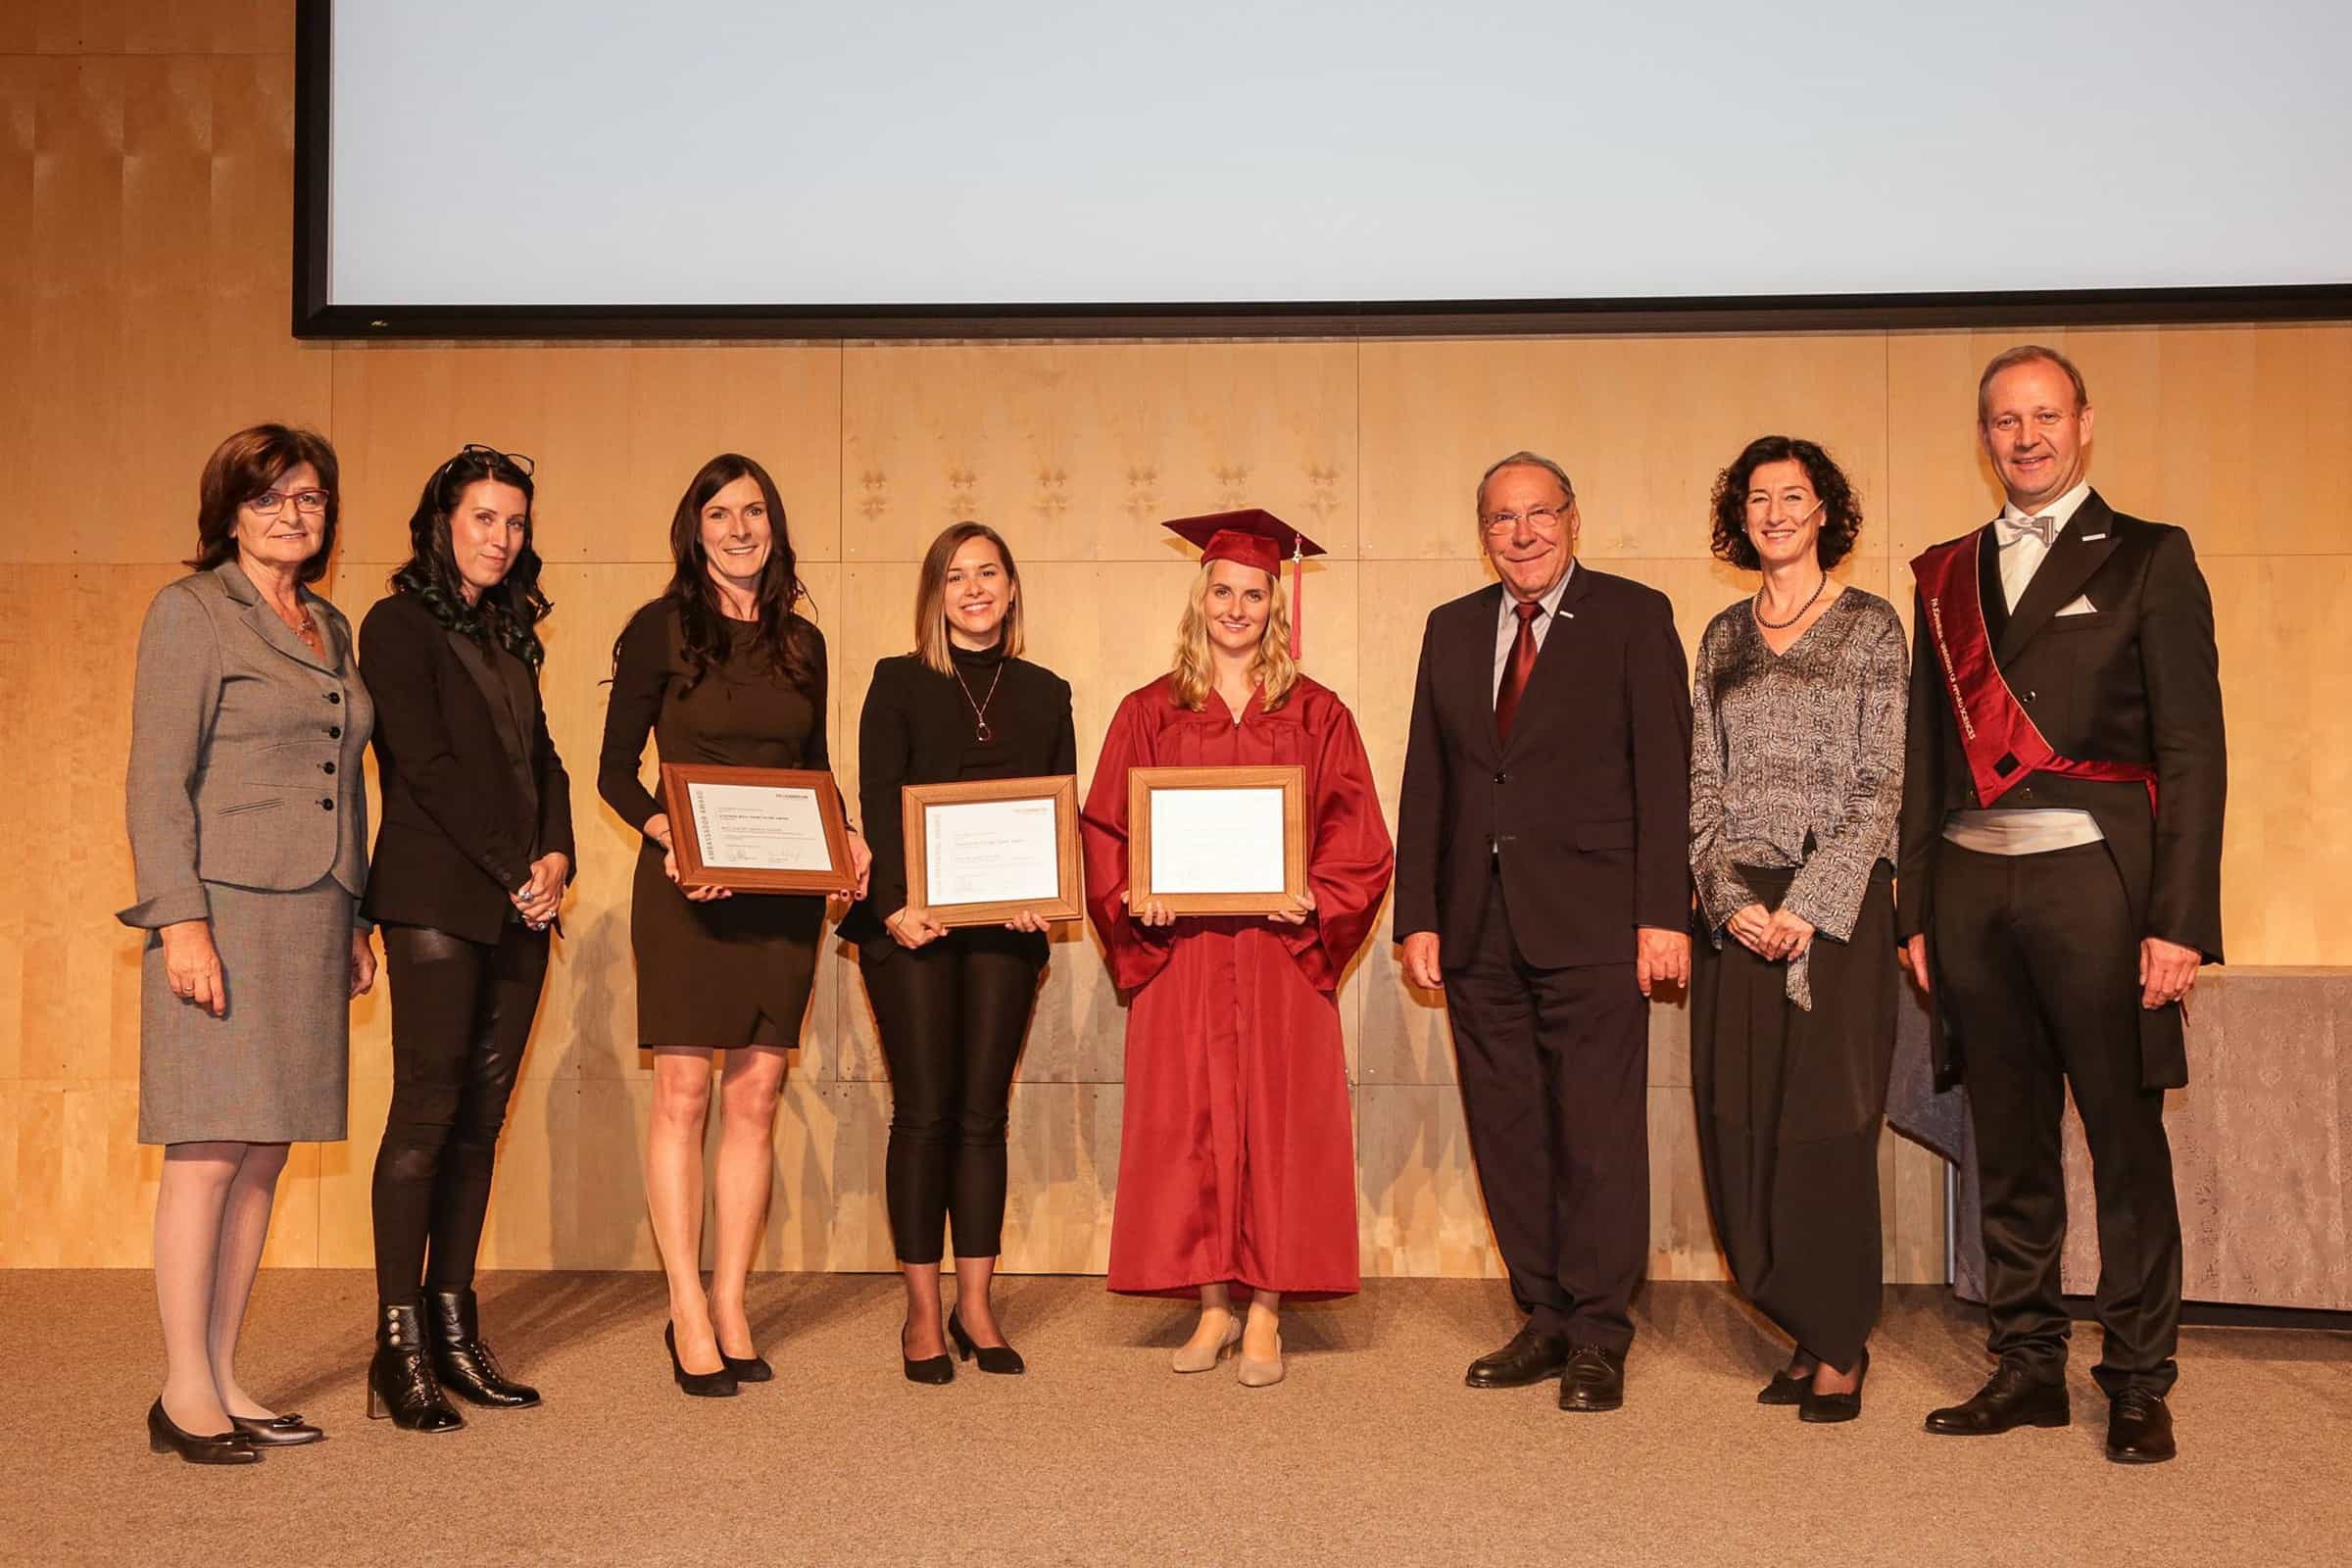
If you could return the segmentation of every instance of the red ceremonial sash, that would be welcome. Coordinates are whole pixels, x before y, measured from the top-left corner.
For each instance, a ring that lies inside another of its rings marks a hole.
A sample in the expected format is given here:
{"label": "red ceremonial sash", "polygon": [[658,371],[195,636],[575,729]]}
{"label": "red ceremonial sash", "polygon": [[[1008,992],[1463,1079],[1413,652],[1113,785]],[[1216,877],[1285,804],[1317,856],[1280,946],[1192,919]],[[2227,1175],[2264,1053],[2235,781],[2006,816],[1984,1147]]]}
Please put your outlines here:
{"label": "red ceremonial sash", "polygon": [[2157,802],[2156,773],[2149,764],[2071,760],[2057,755],[2009,686],[1995,662],[1982,601],[1979,555],[1990,526],[1965,538],[1927,551],[1912,563],[1927,623],[1914,634],[1932,637],[1981,807],[1990,808],[2031,773],[2038,772],[2104,781],[2144,783],[2153,815]]}

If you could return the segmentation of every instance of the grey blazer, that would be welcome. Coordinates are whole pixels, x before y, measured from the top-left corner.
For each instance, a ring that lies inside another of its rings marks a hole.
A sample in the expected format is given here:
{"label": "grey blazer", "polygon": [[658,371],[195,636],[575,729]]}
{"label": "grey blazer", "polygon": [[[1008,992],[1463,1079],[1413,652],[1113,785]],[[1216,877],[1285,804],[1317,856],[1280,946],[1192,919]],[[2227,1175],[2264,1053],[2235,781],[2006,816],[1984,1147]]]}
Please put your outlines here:
{"label": "grey blazer", "polygon": [[373,708],[358,674],[349,623],[325,599],[301,591],[327,650],[321,659],[279,619],[233,561],[169,583],[155,595],[144,623],[137,660],[125,806],[139,901],[118,914],[125,925],[150,929],[210,915],[206,882],[269,891],[297,891],[329,875],[358,902],[367,883],[368,808],[362,761],[373,724]]}

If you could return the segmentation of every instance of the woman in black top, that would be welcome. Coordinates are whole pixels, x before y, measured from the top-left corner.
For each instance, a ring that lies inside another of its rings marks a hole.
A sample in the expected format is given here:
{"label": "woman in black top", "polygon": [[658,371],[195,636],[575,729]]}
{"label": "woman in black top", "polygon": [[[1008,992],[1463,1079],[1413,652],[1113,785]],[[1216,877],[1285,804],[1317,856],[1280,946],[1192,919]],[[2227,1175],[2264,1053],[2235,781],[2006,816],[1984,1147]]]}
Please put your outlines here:
{"label": "woman in black top", "polygon": [[392,987],[394,1086],[371,1190],[379,1306],[368,1410],[410,1430],[442,1431],[465,1425],[442,1391],[492,1408],[537,1405],[537,1391],[507,1379],[479,1333],[472,1282],[499,1135],[542,991],[552,925],[573,866],[568,778],[549,734],[536,681],[544,651],[536,624],[549,611],[532,543],[531,460],[471,444],[433,472],[411,518],[412,556],[362,624],[360,668],[377,702],[376,747],[384,811],[364,908],[382,928]]}
{"label": "woman in black top", "polygon": [[[803,596],[779,493],[764,468],[747,457],[724,453],[703,466],[684,491],[669,527],[674,573],[664,594],[636,612],[618,638],[599,772],[601,797],[643,837],[633,884],[631,929],[637,980],[639,1043],[654,1054],[655,1088],[645,1154],[649,1212],[668,1280],[670,1320],[665,1332],[675,1378],[687,1394],[721,1396],[773,1375],[753,1343],[744,1298],[753,1254],[765,1211],[772,1164],[771,1129],[790,1047],[797,1043],[808,998],[825,902],[817,896],[731,896],[723,889],[680,889],[667,817],[639,775],[649,731],[662,761],[829,770],[826,735],[827,677],[823,635],[793,608]],[[714,1050],[723,1052],[722,1125],[713,1177],[716,1242],[708,1296],[699,1267],[705,1178],[703,1150]],[[849,845],[860,896],[870,856],[855,831]]]}
{"label": "woman in black top", "polygon": [[[1000,927],[947,928],[908,902],[900,790],[906,784],[1073,774],[1075,748],[1069,684],[1022,658],[1023,618],[1017,567],[1002,538],[985,524],[952,524],[931,546],[922,566],[915,609],[916,651],[877,662],[860,720],[859,776],[864,817],[875,831],[872,890],[843,920],[841,935],[859,944],[859,964],[891,1073],[894,1104],[886,1166],[887,1204],[908,1298],[901,1348],[907,1378],[943,1384],[954,1376],[945,1336],[986,1372],[1024,1370],[995,1321],[989,1298],[1005,1200],[1007,1099],[1048,950],[1045,921],[1027,910]],[[944,1225],[952,1220],[958,1286],[956,1311],[942,1324],[939,1274]]]}

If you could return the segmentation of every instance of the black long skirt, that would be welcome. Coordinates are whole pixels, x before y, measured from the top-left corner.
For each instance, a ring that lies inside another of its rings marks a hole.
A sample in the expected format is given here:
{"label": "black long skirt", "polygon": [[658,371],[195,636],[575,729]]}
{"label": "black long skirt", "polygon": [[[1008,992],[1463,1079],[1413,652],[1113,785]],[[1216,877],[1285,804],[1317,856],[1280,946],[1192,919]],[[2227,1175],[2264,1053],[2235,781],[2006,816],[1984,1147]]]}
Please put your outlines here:
{"label": "black long skirt", "polygon": [[[1691,1071],[1702,1172],[1717,1234],[1737,1281],[1752,1302],[1805,1352],[1841,1371],[1852,1368],[1876,1324],[1883,1279],[1878,1151],[1894,1040],[1897,986],[1891,887],[1883,864],[1867,891],[1849,943],[1817,936],[1810,947],[1810,1012],[1786,998],[1787,963],[1766,961],[1728,936],[1720,950],[1702,936],[1696,943],[1690,1002]],[[1767,906],[1778,907],[1793,872],[1742,866],[1741,876]]]}

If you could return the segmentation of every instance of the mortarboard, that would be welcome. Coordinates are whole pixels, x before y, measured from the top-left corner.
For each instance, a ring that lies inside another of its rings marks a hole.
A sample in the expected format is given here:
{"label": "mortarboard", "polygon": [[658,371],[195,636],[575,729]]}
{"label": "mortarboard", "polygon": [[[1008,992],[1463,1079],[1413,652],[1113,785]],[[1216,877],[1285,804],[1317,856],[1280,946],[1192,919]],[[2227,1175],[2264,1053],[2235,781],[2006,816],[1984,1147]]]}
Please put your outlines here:
{"label": "mortarboard", "polygon": [[1275,574],[1286,560],[1292,564],[1291,621],[1291,650],[1294,661],[1300,656],[1302,633],[1302,598],[1301,567],[1304,558],[1326,554],[1323,548],[1286,522],[1261,509],[1249,509],[1168,520],[1163,526],[1202,550],[1202,563],[1226,559]]}

